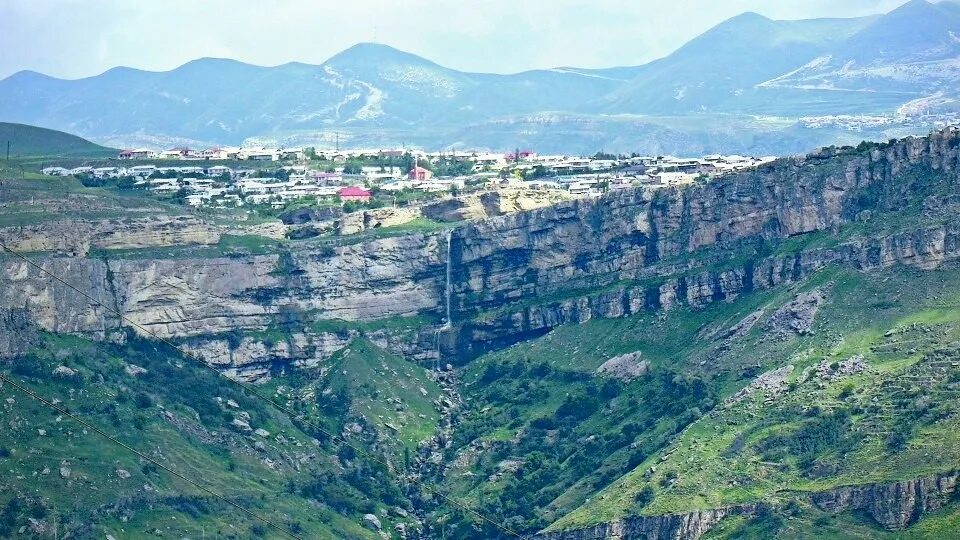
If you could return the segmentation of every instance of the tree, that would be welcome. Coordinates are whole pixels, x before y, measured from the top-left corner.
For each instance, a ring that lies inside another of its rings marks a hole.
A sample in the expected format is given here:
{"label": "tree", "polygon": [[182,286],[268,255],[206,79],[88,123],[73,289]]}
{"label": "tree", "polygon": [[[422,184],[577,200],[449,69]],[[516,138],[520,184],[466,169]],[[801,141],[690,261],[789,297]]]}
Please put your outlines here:
{"label": "tree", "polygon": [[528,177],[533,179],[542,178],[548,176],[548,171],[546,167],[542,165],[536,165],[528,175]]}

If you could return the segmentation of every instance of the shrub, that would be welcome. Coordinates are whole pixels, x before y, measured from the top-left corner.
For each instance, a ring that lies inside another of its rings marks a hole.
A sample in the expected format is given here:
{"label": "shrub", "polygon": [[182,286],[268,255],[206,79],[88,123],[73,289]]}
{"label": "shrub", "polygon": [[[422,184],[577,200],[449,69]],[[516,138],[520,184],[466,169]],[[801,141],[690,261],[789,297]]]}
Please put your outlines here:
{"label": "shrub", "polygon": [[551,417],[539,417],[533,419],[530,423],[531,428],[537,429],[548,430],[556,429],[557,425],[555,419]]}
{"label": "shrub", "polygon": [[633,507],[636,512],[644,508],[652,502],[655,497],[655,493],[653,489],[650,485],[645,485],[634,497]]}
{"label": "shrub", "polygon": [[907,447],[909,440],[909,435],[906,430],[901,428],[894,431],[886,438],[886,446],[889,451],[896,453],[902,452]]}
{"label": "shrub", "polygon": [[145,409],[150,407],[154,404],[150,396],[144,392],[140,391],[135,394],[134,398],[134,402],[137,407],[141,409]]}
{"label": "shrub", "polygon": [[600,409],[600,401],[595,397],[582,394],[568,396],[562,404],[557,408],[556,415],[559,418],[568,418],[576,420],[584,420]]}

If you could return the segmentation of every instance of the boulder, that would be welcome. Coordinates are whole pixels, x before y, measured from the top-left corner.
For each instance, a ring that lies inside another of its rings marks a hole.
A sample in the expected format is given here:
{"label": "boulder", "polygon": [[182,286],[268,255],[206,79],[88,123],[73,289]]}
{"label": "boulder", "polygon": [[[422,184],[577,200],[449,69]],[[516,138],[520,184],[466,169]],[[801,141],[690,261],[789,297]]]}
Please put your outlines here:
{"label": "boulder", "polygon": [[638,351],[618,356],[611,358],[602,364],[596,371],[597,374],[608,376],[628,382],[644,375],[649,371],[649,362],[641,359],[641,353]]}
{"label": "boulder", "polygon": [[365,514],[362,519],[365,526],[373,530],[379,531],[382,530],[382,525],[379,519],[373,514]]}
{"label": "boulder", "polygon": [[77,375],[77,371],[73,369],[66,366],[60,365],[54,369],[52,373],[55,377],[62,378],[72,378]]}

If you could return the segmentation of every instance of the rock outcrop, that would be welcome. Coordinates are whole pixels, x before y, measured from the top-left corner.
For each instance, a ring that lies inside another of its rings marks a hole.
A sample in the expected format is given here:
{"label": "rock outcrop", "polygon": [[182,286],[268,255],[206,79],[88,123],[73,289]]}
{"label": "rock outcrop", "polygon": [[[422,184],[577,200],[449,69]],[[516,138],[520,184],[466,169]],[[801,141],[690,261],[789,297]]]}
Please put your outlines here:
{"label": "rock outcrop", "polygon": [[855,510],[864,510],[881,526],[890,530],[902,529],[912,524],[925,514],[937,510],[947,504],[956,491],[960,473],[952,472],[935,476],[920,478],[885,484],[873,484],[845,487],[815,495],[812,500],[820,509],[833,513]]}
{"label": "rock outcrop", "polygon": [[194,218],[183,216],[174,217],[152,216],[120,220],[99,220],[93,221],[74,219],[41,222],[17,226],[0,227],[0,240],[11,249],[22,252],[58,252],[76,256],[86,255],[91,248],[108,249],[137,249],[178,245],[215,245],[220,241],[222,229]]}
{"label": "rock outcrop", "polygon": [[609,539],[626,540],[696,540],[705,534],[724,518],[735,515],[751,515],[757,511],[759,505],[741,505],[722,508],[658,516],[636,516],[575,530],[544,533],[533,536],[534,540],[605,540]]}
{"label": "rock outcrop", "polygon": [[596,372],[600,375],[608,376],[625,381],[630,381],[646,374],[649,370],[649,362],[641,358],[641,353],[638,351],[617,356],[609,359],[599,366]]}
{"label": "rock outcrop", "polygon": [[[817,507],[828,512],[837,513],[855,510],[865,510],[879,525],[889,530],[899,530],[913,524],[925,514],[943,507],[956,492],[959,474],[955,471],[933,476],[890,483],[843,487],[813,494],[810,498]],[[697,540],[723,519],[730,516],[754,516],[762,509],[762,504],[745,504],[713,509],[692,511],[685,513],[656,516],[633,516],[606,523],[572,530],[541,533],[535,536],[534,540],[640,540]]]}

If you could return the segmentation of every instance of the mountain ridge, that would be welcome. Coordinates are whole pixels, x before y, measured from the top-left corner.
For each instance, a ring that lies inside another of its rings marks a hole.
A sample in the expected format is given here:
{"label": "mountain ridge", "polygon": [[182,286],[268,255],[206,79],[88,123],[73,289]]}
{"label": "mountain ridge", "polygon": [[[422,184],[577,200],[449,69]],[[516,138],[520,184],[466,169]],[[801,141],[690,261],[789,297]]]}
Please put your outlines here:
{"label": "mountain ridge", "polygon": [[[334,130],[346,144],[373,146],[412,144],[434,148],[460,143],[483,148],[510,148],[528,138],[546,151],[654,151],[649,144],[625,145],[631,131],[652,131],[669,116],[688,119],[676,140],[710,138],[720,147],[746,152],[747,147],[737,143],[736,122],[753,122],[753,139],[761,153],[785,153],[837,139],[838,132],[803,133],[763,118],[862,114],[891,116],[908,102],[936,95],[948,100],[960,99],[960,46],[950,41],[960,35],[960,9],[918,0],[887,14],[856,18],[776,21],[755,13],[745,13],[718,24],[665,57],[643,65],[600,68],[555,67],[507,74],[462,72],[384,44],[361,42],[318,64],[290,62],[276,66],[260,66],[230,59],[198,58],[165,72],[119,67],[88,78],[67,80],[23,70],[0,81],[0,119],[60,129],[114,145],[135,145],[145,137],[210,144],[240,144],[247,140],[287,144],[322,144]],[[585,143],[570,134],[542,135],[520,126],[551,115],[587,117],[596,130],[596,142]],[[884,63],[849,73],[841,53],[848,49],[858,57],[888,58]],[[943,43],[936,65],[916,61],[914,56]],[[900,57],[884,56],[884,35],[895,35]],[[871,135],[879,140],[904,133],[880,127]],[[691,153],[693,148],[675,141],[674,153]],[[916,18],[937,22],[913,29]],[[460,134],[467,126],[476,128],[465,139]],[[630,125],[623,123],[625,115],[637,115]]]}

